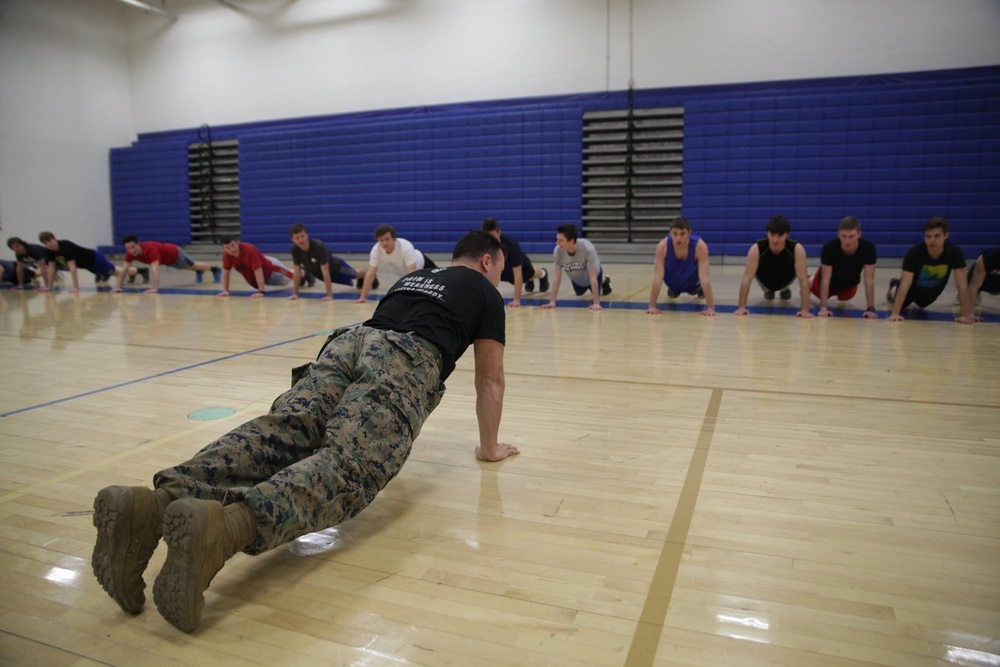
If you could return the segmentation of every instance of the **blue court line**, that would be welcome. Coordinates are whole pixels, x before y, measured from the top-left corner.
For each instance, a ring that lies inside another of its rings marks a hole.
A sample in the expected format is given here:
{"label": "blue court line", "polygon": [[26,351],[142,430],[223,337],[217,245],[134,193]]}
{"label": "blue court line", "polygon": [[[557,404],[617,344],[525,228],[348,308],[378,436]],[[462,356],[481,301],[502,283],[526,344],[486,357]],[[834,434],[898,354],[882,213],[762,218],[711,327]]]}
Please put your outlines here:
{"label": "blue court line", "polygon": [[[926,311],[916,312],[911,309],[903,314],[907,321],[954,321],[955,317],[952,313]],[[783,315],[794,316],[801,308],[797,306],[756,306],[749,309],[751,314],[764,315]],[[706,307],[700,303],[679,303],[661,302],[656,305],[662,312],[700,312]],[[644,310],[648,309],[648,304],[641,302],[628,302],[600,301],[603,309]],[[844,309],[834,308],[832,317],[842,319],[846,317],[861,318],[865,311],[860,309]],[[581,300],[557,300],[557,308],[588,308],[593,301]],[[540,306],[549,303],[549,299],[529,299],[521,298],[522,305]],[[726,314],[736,312],[737,306],[732,305],[716,305],[715,309],[718,314]],[[879,319],[885,319],[891,315],[891,309],[878,310]],[[982,314],[983,323],[1000,320],[991,314]],[[819,307],[814,307],[810,310],[815,316]],[[511,299],[505,299],[506,304]]]}
{"label": "blue court line", "polygon": [[[212,290],[176,287],[159,288],[157,293],[149,296],[162,295],[179,295],[210,296],[215,297],[221,289]],[[87,286],[79,288],[79,293],[102,293],[114,296],[109,287],[92,287]],[[142,294],[149,286],[125,285],[122,289],[122,294]],[[255,290],[230,290],[229,297],[220,297],[218,298],[246,297],[259,292]],[[268,292],[263,295],[264,298],[275,298],[284,299],[290,296],[290,290]],[[325,292],[300,292],[299,299],[319,299],[325,296]],[[333,299],[342,300],[353,300],[357,298],[358,293],[333,293]],[[40,294],[69,294],[64,288],[48,292],[34,292]],[[373,294],[368,294],[367,301],[378,301],[385,295]],[[7,289],[13,291],[12,286],[2,285],[0,290]],[[22,291],[26,293],[31,293],[35,290],[29,288]]]}
{"label": "blue court line", "polygon": [[0,414],[0,418],[6,417],[33,410],[93,395],[181,372],[241,356],[308,339],[320,335],[329,335],[329,331],[320,331],[308,335],[268,345],[202,362],[113,385],[71,396],[31,406]]}
{"label": "blue court line", "polygon": [[[944,321],[953,322],[955,317],[952,313],[935,311],[916,311],[911,309],[903,315],[907,321]],[[793,316],[801,309],[796,306],[755,306],[749,309],[752,315],[780,315]],[[663,312],[699,312],[705,308],[702,303],[678,303],[663,302],[656,304]],[[216,296],[216,291],[187,288],[161,288],[156,294],[203,296]],[[648,305],[642,302],[601,301],[603,309],[646,310]],[[583,298],[568,300],[557,300],[557,307],[562,308],[588,308],[592,302]],[[845,309],[833,308],[833,318],[860,318],[865,311],[860,309]],[[548,298],[521,298],[522,305],[540,306],[549,302]],[[356,293],[342,292],[333,294],[333,299],[337,300],[352,301],[358,297]],[[728,314],[738,309],[735,305],[717,305],[715,309],[718,314]],[[981,313],[982,323],[1000,322],[1000,316],[989,313]],[[299,293],[299,299],[318,299],[325,296],[325,292]],[[289,295],[287,290],[265,293],[264,298],[285,298]],[[230,297],[255,295],[256,290],[235,291],[231,290]],[[144,287],[124,287],[122,293],[141,294]],[[81,288],[80,292],[88,291],[109,293],[108,288]],[[368,294],[367,301],[378,302],[385,294]],[[879,319],[884,319],[891,315],[891,309],[878,310]],[[815,315],[819,307],[814,307],[810,310]],[[513,299],[505,298],[505,304]]]}

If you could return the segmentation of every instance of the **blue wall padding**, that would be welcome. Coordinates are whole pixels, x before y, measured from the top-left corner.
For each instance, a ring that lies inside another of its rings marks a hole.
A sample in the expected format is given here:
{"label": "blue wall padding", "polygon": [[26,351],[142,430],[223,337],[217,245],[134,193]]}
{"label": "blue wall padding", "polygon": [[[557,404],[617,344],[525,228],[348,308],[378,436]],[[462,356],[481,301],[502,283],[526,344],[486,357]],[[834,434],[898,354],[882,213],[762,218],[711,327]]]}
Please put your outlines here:
{"label": "blue wall padding", "polygon": [[[937,214],[950,219],[953,240],[974,257],[983,247],[1000,246],[1000,67],[905,75],[635,91],[635,108],[683,105],[685,113],[683,212],[717,254],[744,255],[750,242],[763,236],[767,218],[778,213],[791,219],[793,232],[814,258],[822,242],[835,236],[837,221],[849,214],[861,219],[864,235],[877,243],[882,257],[898,257],[921,238],[921,223]],[[583,113],[627,107],[627,94],[619,92],[364,113],[212,128],[213,140],[239,138],[242,238],[270,252],[288,251],[288,226],[300,221],[338,253],[365,252],[373,245],[372,229],[386,222],[427,253],[448,253],[458,236],[492,216],[531,253],[550,253],[557,224],[581,221]],[[115,241],[132,232],[148,239],[189,243],[187,145],[198,140],[196,129],[143,135],[130,147],[110,151]]]}
{"label": "blue wall padding", "polygon": [[362,252],[373,246],[372,230],[383,222],[395,226],[399,235],[414,241],[424,252],[448,252],[462,233],[478,227],[484,217],[496,217],[529,248],[540,244],[550,247],[556,225],[579,219],[580,199],[581,109],[571,107],[439,114],[254,133],[240,139],[241,177],[241,225],[245,238],[264,247],[288,246],[288,226],[300,221],[315,235],[342,252]]}
{"label": "blue wall padding", "polygon": [[135,234],[141,238],[179,244],[190,243],[190,224],[188,194],[188,139],[179,137],[169,141],[138,142],[131,147],[111,149],[109,159],[111,178],[111,197],[114,237],[113,241],[117,246],[125,235]]}
{"label": "blue wall padding", "polygon": [[951,240],[975,254],[984,246],[1000,244],[1000,82],[966,84],[898,85],[869,90],[854,90],[689,99],[685,105],[684,211],[705,237],[744,247],[760,236],[767,219],[777,213],[790,218],[794,235],[816,253],[823,241],[832,237],[838,220],[848,214],[860,218],[864,235],[877,244],[882,256],[901,256],[910,245],[921,240],[920,225],[935,214],[951,220]]}

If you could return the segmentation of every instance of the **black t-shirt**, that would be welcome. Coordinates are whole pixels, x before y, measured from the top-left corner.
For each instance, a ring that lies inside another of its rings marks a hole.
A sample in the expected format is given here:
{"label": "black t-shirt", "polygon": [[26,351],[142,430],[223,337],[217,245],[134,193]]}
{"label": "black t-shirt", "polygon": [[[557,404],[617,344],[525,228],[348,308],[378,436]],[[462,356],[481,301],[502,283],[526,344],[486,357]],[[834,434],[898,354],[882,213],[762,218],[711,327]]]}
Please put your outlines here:
{"label": "black t-shirt", "polygon": [[416,333],[436,345],[442,356],[441,380],[445,381],[454,369],[457,361],[475,339],[490,339],[505,344],[505,314],[503,300],[498,291],[485,276],[478,272],[463,266],[453,266],[446,268],[424,269],[413,272],[397,281],[379,303],[372,318],[363,325],[379,329]]}
{"label": "black t-shirt", "polygon": [[965,256],[958,246],[945,242],[943,251],[939,257],[935,259],[930,256],[925,243],[921,242],[911,247],[907,252],[903,261],[902,270],[912,272],[914,276],[911,288],[938,295],[944,290],[952,269],[958,269],[965,268]]}
{"label": "black t-shirt", "polygon": [[305,270],[314,275],[320,275],[322,265],[329,264],[331,277],[339,273],[343,263],[341,259],[331,255],[324,242],[317,239],[309,239],[309,249],[305,251],[293,244],[291,251],[292,258],[294,265],[303,266]]}
{"label": "black t-shirt", "polygon": [[1000,248],[991,248],[983,251],[982,254],[987,275],[994,274],[1000,272]]}
{"label": "black t-shirt", "polygon": [[764,238],[758,241],[759,261],[756,276],[760,282],[768,288],[774,290],[783,288],[795,279],[795,248],[798,242],[787,237],[784,249],[778,254],[771,252],[768,239]]}
{"label": "black t-shirt", "polygon": [[[517,241],[513,238],[502,233],[500,239],[501,245],[505,255],[505,266],[501,275],[501,281],[513,284],[514,280],[513,268],[522,266],[524,262],[523,254]],[[525,279],[530,278],[528,275]]]}
{"label": "black t-shirt", "polygon": [[[986,280],[995,280],[1000,278],[1000,248],[987,248],[983,253],[983,266],[986,270]],[[968,268],[971,273],[975,265],[974,264]]]}
{"label": "black t-shirt", "polygon": [[864,238],[860,238],[858,247],[852,255],[848,256],[843,252],[839,238],[825,243],[821,252],[821,264],[833,267],[830,285],[830,293],[842,291],[859,284],[862,271],[866,265],[874,265],[877,261],[876,245]]}
{"label": "black t-shirt", "polygon": [[24,244],[27,253],[21,254],[15,253],[17,260],[27,266],[35,267],[38,260],[46,260],[48,251],[43,246],[35,244]]}
{"label": "black t-shirt", "polygon": [[62,240],[58,240],[58,250],[54,252],[46,249],[46,260],[56,262],[61,266],[68,268],[68,261],[75,261],[77,268],[89,270],[94,264],[96,260],[96,256],[94,250],[79,246],[70,241]]}
{"label": "black t-shirt", "polygon": [[[1000,248],[992,248],[983,251],[982,255],[986,275],[981,290],[994,294],[1000,291]],[[968,270],[973,271],[974,266]]]}

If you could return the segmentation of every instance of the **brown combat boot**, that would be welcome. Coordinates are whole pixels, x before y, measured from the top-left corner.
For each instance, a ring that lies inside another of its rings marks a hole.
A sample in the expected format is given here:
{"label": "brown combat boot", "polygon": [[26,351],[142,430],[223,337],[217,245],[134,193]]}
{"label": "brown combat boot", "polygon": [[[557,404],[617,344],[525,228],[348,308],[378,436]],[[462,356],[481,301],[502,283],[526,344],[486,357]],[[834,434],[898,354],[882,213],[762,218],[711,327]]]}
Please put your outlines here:
{"label": "brown combat boot", "polygon": [[97,579],[107,593],[128,613],[137,614],[145,602],[143,573],[161,537],[162,519],[167,506],[174,500],[165,490],[142,487],[109,486],[99,491],[94,501],[93,522],[98,531],[92,558],[92,568]]}
{"label": "brown combat boot", "polygon": [[240,503],[224,506],[217,501],[183,498],[172,503],[163,517],[163,535],[169,549],[166,560],[154,583],[153,591],[155,604],[161,615],[174,626],[189,634],[198,626],[204,605],[204,593],[213,578],[231,556],[247,547],[256,537],[255,519],[246,504]]}

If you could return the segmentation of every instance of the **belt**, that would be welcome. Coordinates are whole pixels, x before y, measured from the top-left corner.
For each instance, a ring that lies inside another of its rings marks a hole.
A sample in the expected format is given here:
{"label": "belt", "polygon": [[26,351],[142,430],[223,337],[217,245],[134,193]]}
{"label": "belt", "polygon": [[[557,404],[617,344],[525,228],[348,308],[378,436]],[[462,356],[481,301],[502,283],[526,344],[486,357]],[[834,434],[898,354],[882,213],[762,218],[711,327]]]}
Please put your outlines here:
{"label": "belt", "polygon": [[409,332],[410,336],[419,342],[428,349],[434,357],[436,361],[440,364],[442,357],[438,347],[433,343],[424,337],[413,332]]}

